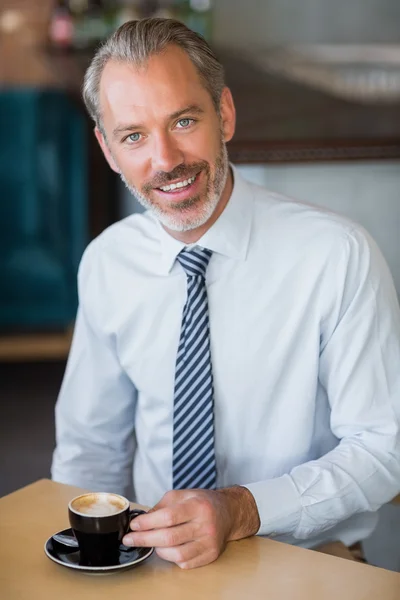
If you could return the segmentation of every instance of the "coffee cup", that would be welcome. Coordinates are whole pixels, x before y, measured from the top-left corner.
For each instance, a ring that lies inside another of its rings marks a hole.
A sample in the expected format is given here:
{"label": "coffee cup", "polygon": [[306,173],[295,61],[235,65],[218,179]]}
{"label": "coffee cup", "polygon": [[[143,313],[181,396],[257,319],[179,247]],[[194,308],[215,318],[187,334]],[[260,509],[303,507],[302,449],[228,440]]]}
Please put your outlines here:
{"label": "coffee cup", "polygon": [[130,521],[138,515],[146,512],[141,510],[131,510],[129,501],[122,496],[113,493],[93,492],[74,497],[68,504],[69,521],[79,546],[80,554],[80,564],[87,566],[106,566],[114,564],[118,561],[120,547],[123,536],[128,532]]}

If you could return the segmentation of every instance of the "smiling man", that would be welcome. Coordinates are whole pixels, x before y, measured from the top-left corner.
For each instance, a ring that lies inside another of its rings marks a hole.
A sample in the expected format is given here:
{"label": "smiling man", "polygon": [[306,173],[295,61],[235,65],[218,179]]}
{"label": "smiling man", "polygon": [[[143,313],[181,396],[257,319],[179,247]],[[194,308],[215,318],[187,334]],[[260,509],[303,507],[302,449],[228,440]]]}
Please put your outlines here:
{"label": "smiling man", "polygon": [[155,547],[161,557],[187,569],[215,561],[228,541],[259,534],[314,548],[331,540],[351,547],[371,533],[377,521],[376,510],[400,490],[399,437],[400,393],[400,318],[396,294],[386,265],[375,243],[363,229],[339,216],[284,198],[244,181],[229,163],[226,145],[235,132],[235,110],[231,93],[224,83],[223,69],[204,39],[174,20],[149,19],[126,23],[98,51],[85,77],[84,98],[106,159],[148,211],[112,225],[87,247],[78,276],[80,304],[71,352],[56,409],[57,443],[51,472],[55,480],[96,490],[126,493],[133,481],[136,500],[153,507],[151,512],[133,520],[125,544]]}
{"label": "smiling man", "polygon": [[[234,131],[235,112],[230,92],[227,88],[222,89],[215,100],[220,102],[218,113],[211,96],[186,52],[178,45],[170,44],[161,51],[148,57],[146,63],[135,66],[126,62],[109,61],[104,68],[99,92],[102,126],[96,130],[96,135],[111,167],[120,174],[128,187],[145,207],[151,211],[169,232],[187,232],[177,237],[188,243],[197,240],[216,220],[223,210],[230,196],[232,185],[225,142],[230,140]],[[108,132],[112,132],[108,142]]]}

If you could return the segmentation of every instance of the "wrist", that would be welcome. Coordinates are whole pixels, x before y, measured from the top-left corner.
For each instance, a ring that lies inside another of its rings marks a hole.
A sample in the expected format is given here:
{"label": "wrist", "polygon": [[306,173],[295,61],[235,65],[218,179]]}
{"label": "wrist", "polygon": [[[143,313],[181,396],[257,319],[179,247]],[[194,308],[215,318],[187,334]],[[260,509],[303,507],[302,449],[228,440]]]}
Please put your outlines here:
{"label": "wrist", "polygon": [[231,487],[217,490],[223,500],[229,516],[229,528],[227,541],[239,540],[256,534],[260,527],[260,518],[255,500],[251,492],[246,488],[238,485]]}

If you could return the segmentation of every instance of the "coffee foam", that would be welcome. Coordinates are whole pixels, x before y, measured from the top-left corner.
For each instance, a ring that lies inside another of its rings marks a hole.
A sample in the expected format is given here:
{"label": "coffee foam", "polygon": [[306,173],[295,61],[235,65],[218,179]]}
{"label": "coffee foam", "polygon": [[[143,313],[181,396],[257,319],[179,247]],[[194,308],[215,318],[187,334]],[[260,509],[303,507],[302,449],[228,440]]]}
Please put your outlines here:
{"label": "coffee foam", "polygon": [[96,494],[95,493],[84,495],[72,500],[71,507],[73,511],[84,515],[101,517],[102,516],[110,516],[118,513],[127,508],[127,505],[123,498],[113,494],[100,493]]}

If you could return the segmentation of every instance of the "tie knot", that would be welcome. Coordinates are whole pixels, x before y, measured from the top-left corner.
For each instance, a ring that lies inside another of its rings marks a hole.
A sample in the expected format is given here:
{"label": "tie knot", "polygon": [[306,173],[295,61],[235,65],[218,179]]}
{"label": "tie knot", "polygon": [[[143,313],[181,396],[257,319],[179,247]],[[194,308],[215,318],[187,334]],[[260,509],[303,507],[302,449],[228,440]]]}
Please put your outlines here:
{"label": "tie knot", "polygon": [[200,276],[205,278],[206,270],[212,254],[210,250],[203,248],[197,247],[191,250],[183,250],[178,254],[177,259],[185,271],[187,276],[187,277]]}

